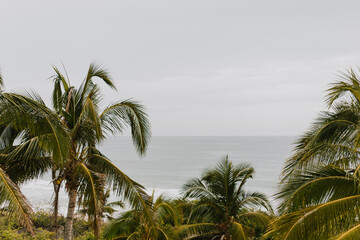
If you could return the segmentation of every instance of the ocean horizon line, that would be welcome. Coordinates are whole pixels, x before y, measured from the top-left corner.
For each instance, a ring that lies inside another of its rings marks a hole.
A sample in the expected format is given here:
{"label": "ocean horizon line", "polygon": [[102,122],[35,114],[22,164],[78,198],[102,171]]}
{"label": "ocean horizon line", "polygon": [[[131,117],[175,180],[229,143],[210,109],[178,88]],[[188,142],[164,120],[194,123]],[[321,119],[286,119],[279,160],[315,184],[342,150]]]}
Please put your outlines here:
{"label": "ocean horizon line", "polygon": [[[153,135],[150,137],[300,137],[297,135]],[[115,135],[111,137],[131,137],[131,135]]]}

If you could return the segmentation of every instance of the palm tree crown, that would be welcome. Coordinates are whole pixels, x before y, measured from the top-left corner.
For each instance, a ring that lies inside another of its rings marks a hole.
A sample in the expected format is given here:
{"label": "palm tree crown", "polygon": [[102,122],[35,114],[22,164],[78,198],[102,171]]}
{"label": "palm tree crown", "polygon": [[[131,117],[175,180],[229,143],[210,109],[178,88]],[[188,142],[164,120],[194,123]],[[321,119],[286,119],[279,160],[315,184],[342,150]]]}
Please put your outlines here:
{"label": "palm tree crown", "polygon": [[[110,134],[121,133],[126,126],[130,127],[134,144],[140,155],[145,153],[150,136],[150,124],[142,105],[134,101],[128,100],[113,103],[100,112],[101,93],[99,85],[94,80],[99,79],[108,86],[116,89],[108,73],[98,65],[91,64],[84,80],[79,88],[72,86],[69,80],[54,67],[55,73],[53,77],[54,87],[52,100],[54,110],[49,109],[39,96],[31,92],[25,94],[1,93],[1,105],[0,124],[2,132],[0,142],[3,147],[3,165],[11,161],[6,170],[11,179],[22,181],[38,176],[49,170],[52,170],[55,190],[59,189],[63,182],[69,194],[69,203],[64,240],[71,239],[75,205],[78,197],[92,205],[95,236],[99,237],[99,206],[102,206],[100,197],[105,185],[110,185],[115,193],[128,201],[135,208],[145,204],[147,196],[142,186],[129,178],[103,154],[95,147]],[[21,137],[20,145],[13,146],[14,139]],[[18,171],[23,166],[27,167],[27,172]],[[18,165],[13,163],[19,161]]]}
{"label": "palm tree crown", "polygon": [[[248,164],[234,165],[226,156],[215,168],[207,171],[202,175],[201,179],[196,178],[191,180],[185,185],[183,190],[186,197],[197,200],[189,218],[188,224],[180,228],[179,233],[182,238],[195,238],[199,236],[207,237],[210,239],[246,239],[253,234],[251,227],[251,223],[267,224],[269,220],[268,216],[260,211],[260,207],[271,212],[273,211],[265,195],[259,192],[248,192],[244,190],[244,186],[248,179],[252,178],[255,170]],[[254,208],[258,208],[257,212]]]}
{"label": "palm tree crown", "polygon": [[359,152],[360,142],[360,79],[355,71],[351,70],[342,75],[341,80],[332,85],[328,92],[327,100],[330,109],[322,113],[316,122],[312,125],[311,129],[300,138],[294,154],[287,161],[284,169],[281,190],[277,196],[283,200],[278,211],[283,215],[273,223],[268,235],[280,240],[287,239],[358,239],[360,232],[360,194],[359,190],[360,164]]}
{"label": "palm tree crown", "polygon": [[[148,200],[148,205],[141,208],[135,209],[122,213],[120,217],[115,219],[105,228],[104,235],[104,239],[129,239],[144,240],[159,239],[157,240],[177,239],[173,228],[179,224],[179,209],[170,201],[161,195],[155,201],[154,194]],[[149,224],[149,220],[145,213],[147,211],[151,213],[153,224]],[[148,208],[145,212],[144,208]]]}

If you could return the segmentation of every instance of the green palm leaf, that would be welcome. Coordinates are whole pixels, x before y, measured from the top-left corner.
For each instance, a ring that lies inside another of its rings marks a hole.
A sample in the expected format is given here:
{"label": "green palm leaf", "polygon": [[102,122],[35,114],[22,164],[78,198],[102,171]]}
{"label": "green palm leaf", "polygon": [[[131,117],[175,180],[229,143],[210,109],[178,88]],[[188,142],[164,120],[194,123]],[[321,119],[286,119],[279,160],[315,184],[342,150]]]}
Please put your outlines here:
{"label": "green palm leaf", "polygon": [[199,236],[215,234],[217,232],[217,228],[215,224],[211,223],[197,223],[193,224],[186,225],[179,227],[177,231],[179,236],[182,238],[180,239],[189,239],[194,238]]}
{"label": "green palm leaf", "polygon": [[331,88],[327,90],[328,93],[326,101],[330,107],[331,106],[332,106],[336,100],[338,100],[341,98],[346,98],[350,100],[350,101],[354,101],[358,103],[360,103],[360,89],[359,80],[360,78],[358,74],[352,69],[351,69],[346,72],[343,72],[340,76],[340,78],[344,81],[339,81],[333,84]]}
{"label": "green palm leaf", "polygon": [[3,78],[1,72],[0,73],[0,88],[1,90],[4,86],[4,83]]}
{"label": "green palm leaf", "polygon": [[240,223],[244,223],[242,224],[250,223],[259,227],[267,227],[269,224],[271,220],[269,216],[266,214],[262,212],[247,212],[238,216],[237,216],[239,224]]}
{"label": "green palm leaf", "polygon": [[153,221],[153,211],[148,207],[149,201],[148,203],[149,197],[144,191],[144,187],[139,184],[131,179],[124,173],[119,169],[107,158],[99,152],[93,151],[97,153],[89,154],[88,159],[88,163],[98,172],[104,173],[107,177],[108,183],[112,185],[113,190],[117,195],[122,197],[124,200],[128,200],[132,207],[136,209],[141,209],[144,211],[148,224],[154,228],[156,227]]}
{"label": "green palm leaf", "polygon": [[108,72],[103,68],[101,66],[94,63],[91,63],[89,67],[87,75],[83,83],[80,87],[81,97],[81,102],[84,98],[86,94],[87,95],[90,90],[89,89],[93,84],[92,78],[97,77],[104,81],[107,85],[116,90],[116,88],[112,81],[110,76]]}
{"label": "green palm leaf", "polygon": [[355,240],[359,239],[360,231],[360,224],[359,224],[343,233],[339,236],[334,239],[338,240]]}
{"label": "green palm leaf", "polygon": [[322,234],[321,236],[325,238],[335,234],[335,236],[339,230],[346,229],[359,215],[360,195],[355,195],[328,202],[300,211],[287,214],[281,217],[274,222],[271,232],[279,234],[276,239],[280,239],[284,240],[289,239],[294,240],[301,239],[305,240],[308,239],[312,239],[318,234]]}
{"label": "green palm leaf", "polygon": [[79,192],[85,202],[90,203],[86,206],[88,207],[87,211],[93,213],[88,217],[90,217],[94,228],[95,236],[99,237],[100,228],[99,209],[98,205],[104,205],[101,198],[102,191],[104,187],[105,176],[95,172],[91,171],[84,163],[80,163],[77,170],[80,172],[82,179],[80,186]]}
{"label": "green palm leaf", "polygon": [[133,215],[131,211],[127,211],[129,212],[126,212],[121,216],[117,219],[115,219],[108,224],[105,228],[103,234],[104,239],[116,239],[127,238],[131,233],[136,231],[136,230],[139,225],[138,221],[134,218],[133,219]]}
{"label": "green palm leaf", "polygon": [[[204,229],[199,229],[203,232],[197,234],[205,235],[208,234],[214,235],[213,237],[221,238],[223,236],[229,236],[231,227],[237,239],[242,236],[241,229],[245,231],[244,234],[250,237],[253,231],[249,230],[251,225],[256,226],[257,221],[260,221],[260,214],[254,214],[253,208],[265,208],[272,214],[272,209],[265,195],[259,192],[245,192],[244,185],[252,176],[255,170],[248,164],[244,164],[234,165],[227,157],[220,161],[214,169],[206,170],[200,179],[192,179],[184,185],[183,192],[185,197],[196,200],[195,204],[191,211],[188,222],[184,227],[190,227],[186,234],[194,234],[191,227],[197,227],[197,223],[204,223]],[[241,224],[234,223],[234,220],[241,220]],[[215,226],[215,229],[208,227]],[[206,233],[208,228],[211,229]],[[248,228],[243,224],[247,224]]]}
{"label": "green palm leaf", "polygon": [[245,231],[243,227],[240,223],[234,222],[232,223],[231,223],[229,231],[231,233],[232,237],[232,239],[240,240],[244,240],[249,239],[246,235]]}
{"label": "green palm leaf", "polygon": [[0,125],[8,125],[10,122],[14,128],[19,132],[25,130],[29,131],[29,134],[35,136],[42,136],[41,144],[44,150],[52,154],[54,159],[55,159],[59,162],[63,161],[67,158],[68,150],[68,145],[65,143],[69,141],[69,136],[56,115],[44,105],[32,99],[17,94],[1,93],[1,109],[6,108],[7,110],[0,114]]}
{"label": "green palm leaf", "polygon": [[143,106],[134,101],[126,100],[121,102],[112,104],[106,108],[100,116],[100,117],[104,130],[113,133],[120,133],[124,130],[125,126],[130,126],[133,140],[135,146],[138,152],[142,155],[145,153],[148,142],[151,135],[151,127]]}
{"label": "green palm leaf", "polygon": [[34,234],[32,221],[30,215],[32,212],[31,208],[27,200],[20,190],[16,184],[12,182],[5,172],[0,167],[0,205],[6,205],[6,210],[10,216],[14,218],[32,234]]}
{"label": "green palm leaf", "polygon": [[281,191],[276,196],[283,199],[283,203],[281,204],[279,209],[283,212],[286,211],[288,212],[297,210],[314,205],[323,203],[329,200],[335,200],[344,197],[350,196],[359,193],[359,179],[355,178],[343,170],[335,166],[327,165],[329,166],[321,166],[299,172],[291,177],[282,187]]}

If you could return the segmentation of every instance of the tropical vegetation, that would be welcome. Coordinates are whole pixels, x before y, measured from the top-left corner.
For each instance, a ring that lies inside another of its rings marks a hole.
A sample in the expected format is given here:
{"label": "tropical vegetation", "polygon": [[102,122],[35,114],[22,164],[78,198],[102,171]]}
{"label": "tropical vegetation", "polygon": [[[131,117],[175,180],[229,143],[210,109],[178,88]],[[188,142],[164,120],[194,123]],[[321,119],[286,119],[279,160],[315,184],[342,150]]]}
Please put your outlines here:
{"label": "tropical vegetation", "polygon": [[[150,124],[144,107],[136,101],[128,100],[112,103],[100,111],[102,95],[96,79],[115,90],[115,86],[108,73],[100,66],[91,63],[84,80],[78,88],[71,85],[69,78],[54,67],[52,103],[52,108],[47,107],[41,97],[34,92],[12,93],[3,90],[3,80],[0,74],[0,188],[0,238],[7,239],[99,239],[160,240],[164,239],[225,240],[229,239],[244,240],[266,239],[279,240],[345,240],[360,239],[360,75],[351,69],[329,88],[326,100],[328,107],[298,140],[293,154],[286,160],[279,185],[279,190],[274,196],[277,202],[275,214],[267,197],[259,192],[245,191],[247,181],[254,176],[255,170],[250,164],[235,164],[226,156],[213,168],[204,171],[200,178],[194,178],[185,183],[180,196],[172,199],[163,195],[156,198],[147,194],[143,186],[131,179],[97,148],[108,135],[122,133],[126,126],[130,128],[135,149],[142,156],[146,151],[150,136]],[[54,207],[52,213],[34,212],[19,187],[22,183],[42,176],[51,172],[54,189]],[[69,196],[67,217],[58,214],[58,201],[61,188],[65,188]],[[111,194],[118,196],[116,201],[108,202]]]}
{"label": "tropical vegetation", "polygon": [[[78,89],[72,86],[68,78],[66,78],[55,67],[53,98],[53,110],[47,107],[39,95],[33,92],[27,92],[23,94],[1,92],[0,99],[0,124],[2,132],[0,137],[1,149],[2,153],[1,158],[0,204],[5,204],[10,215],[16,217],[32,234],[31,209],[16,184],[38,177],[51,169],[56,192],[63,183],[69,195],[68,212],[65,225],[64,240],[72,239],[72,232],[76,202],[78,198],[91,204],[93,228],[95,236],[99,239],[100,221],[99,208],[105,185],[109,185],[117,195],[126,200],[135,208],[144,205],[147,197],[143,187],[131,179],[118,168],[103,154],[96,147],[107,135],[122,132],[126,126],[130,126],[133,141],[137,151],[141,154],[145,153],[150,134],[150,124],[144,111],[143,106],[134,101],[128,100],[113,103],[107,106],[104,110],[100,112],[101,95],[99,85],[94,82],[95,77],[99,79],[107,85],[114,89],[115,87],[108,73],[98,65],[91,64],[84,80]],[[55,220],[57,215],[57,210],[55,210]],[[18,144],[14,139],[19,139]]]}
{"label": "tropical vegetation", "polygon": [[360,161],[359,157],[360,135],[360,77],[353,69],[341,75],[342,79],[334,84],[328,89],[327,102],[330,109],[322,113],[310,130],[299,139],[295,152],[287,161],[283,173],[280,192],[276,196],[283,201],[279,208],[280,217],[272,223],[268,236],[273,236],[274,239],[340,239],[344,240],[359,239],[360,233]]}
{"label": "tropical vegetation", "polygon": [[[234,165],[226,156],[215,168],[205,171],[201,178],[195,178],[186,183],[183,190],[185,197],[196,200],[195,204],[188,219],[188,223],[179,229],[179,234],[181,238],[191,239],[201,236],[205,239],[249,239],[255,236],[255,231],[254,226],[262,227],[266,229],[267,224],[270,222],[270,217],[272,213],[272,208],[266,196],[259,192],[251,192],[245,191],[244,186],[247,181],[253,177],[254,169],[248,164],[244,164]],[[266,213],[260,210],[266,210]]]}
{"label": "tropical vegetation", "polygon": [[133,209],[125,212],[119,217],[110,222],[106,227],[103,235],[105,240],[118,239],[140,239],[144,240],[157,239],[177,239],[175,231],[176,227],[180,225],[180,212],[179,205],[175,205],[171,200],[167,199],[162,195],[155,200],[153,193],[146,207],[151,211],[152,220],[154,224],[150,224],[148,218],[143,214],[145,213],[144,209]]}

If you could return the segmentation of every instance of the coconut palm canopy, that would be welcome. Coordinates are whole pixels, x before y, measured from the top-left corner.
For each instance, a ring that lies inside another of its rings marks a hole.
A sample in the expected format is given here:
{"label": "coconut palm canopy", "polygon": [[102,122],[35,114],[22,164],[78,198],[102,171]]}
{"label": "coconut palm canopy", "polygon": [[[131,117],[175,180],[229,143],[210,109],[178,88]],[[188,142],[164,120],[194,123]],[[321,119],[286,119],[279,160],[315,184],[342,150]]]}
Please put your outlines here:
{"label": "coconut palm canopy", "polygon": [[120,216],[109,223],[104,232],[104,239],[126,239],[147,240],[156,239],[161,240],[174,239],[178,239],[174,229],[179,225],[181,220],[179,219],[182,211],[179,206],[162,195],[155,200],[153,194],[149,200],[149,204],[143,207],[148,208],[147,211],[151,212],[154,224],[150,224],[148,218],[146,217],[144,209],[139,208],[124,212]]}
{"label": "coconut palm canopy", "polygon": [[[72,224],[77,196],[81,197],[86,201],[91,202],[95,212],[99,204],[98,193],[102,191],[105,184],[110,185],[115,193],[130,202],[134,208],[145,204],[146,194],[142,186],[132,180],[118,168],[103,154],[95,147],[110,134],[121,133],[127,126],[131,128],[132,137],[135,147],[140,154],[144,154],[150,137],[150,125],[143,107],[135,101],[129,100],[121,101],[110,104],[104,110],[100,111],[101,94],[99,85],[94,80],[99,79],[108,86],[116,89],[108,73],[98,65],[91,64],[84,80],[78,89],[72,86],[69,80],[55,67],[53,98],[53,110],[47,107],[41,97],[34,93],[19,94],[2,92],[0,106],[1,110],[0,121],[2,128],[1,141],[3,149],[2,165],[9,166],[4,170],[10,178],[19,181],[24,181],[40,175],[49,170],[53,170],[54,182],[59,185],[63,182],[69,194],[69,203],[67,221],[65,232],[65,239],[71,239]],[[19,144],[14,146],[14,139],[20,139]],[[9,196],[1,194],[7,198],[3,201],[11,201]],[[95,235],[98,235],[99,228],[95,226]],[[94,213],[95,223],[98,214]],[[9,206],[21,206],[10,203]],[[26,171],[19,171],[26,166]],[[23,211],[16,210],[17,214]]]}
{"label": "coconut palm canopy", "polygon": [[259,192],[249,192],[245,191],[244,186],[247,181],[253,177],[254,169],[248,164],[234,165],[226,156],[216,167],[205,172],[200,179],[196,178],[191,180],[185,185],[183,189],[185,197],[196,200],[197,202],[194,207],[188,220],[188,224],[183,226],[179,230],[180,237],[185,239],[198,238],[200,235],[206,239],[248,239],[255,234],[253,227],[257,225],[265,226],[270,220],[269,215],[260,210],[267,210],[270,215],[272,213],[272,209],[265,195]]}
{"label": "coconut palm canopy", "polygon": [[359,189],[360,164],[359,157],[360,135],[360,83],[358,74],[351,70],[342,75],[342,80],[334,84],[328,91],[327,101],[329,105],[329,110],[322,113],[311,129],[300,138],[294,155],[287,160],[283,173],[282,187],[277,196],[284,201],[279,209],[283,216],[273,223],[269,234],[278,239],[357,239],[360,234],[360,194]]}

